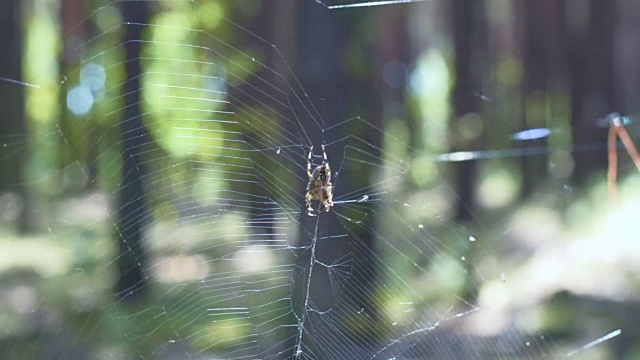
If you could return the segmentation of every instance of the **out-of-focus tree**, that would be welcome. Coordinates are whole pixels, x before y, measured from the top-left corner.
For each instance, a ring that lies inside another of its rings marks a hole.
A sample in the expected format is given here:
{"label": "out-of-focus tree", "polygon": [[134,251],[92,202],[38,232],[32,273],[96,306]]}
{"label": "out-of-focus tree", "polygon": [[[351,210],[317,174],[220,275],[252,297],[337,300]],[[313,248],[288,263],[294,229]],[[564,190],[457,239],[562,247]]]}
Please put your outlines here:
{"label": "out-of-focus tree", "polygon": [[[383,95],[375,90],[381,83],[382,69],[386,62],[394,60],[399,63],[406,58],[392,42],[405,38],[402,9],[388,8],[380,12],[331,11],[311,2],[301,2],[296,35],[297,53],[293,68],[311,102],[306,109],[296,108],[316,155],[321,155],[320,145],[355,136],[362,139],[363,143],[353,143],[356,148],[364,144],[370,146],[362,150],[368,154],[366,161],[359,161],[360,155],[340,141],[325,148],[333,171],[334,198],[370,187],[373,173],[379,166],[381,134],[373,132],[363,133],[360,120],[344,121],[357,115],[376,128],[382,128],[384,102],[401,107],[403,87],[406,81],[406,68],[398,74],[402,84]],[[318,218],[310,217],[303,211],[300,244],[313,247],[313,239],[308,238],[309,233],[316,237],[315,249],[310,248],[299,256],[297,261],[303,273],[298,278],[303,280],[296,283],[294,298],[298,299],[310,297],[316,307],[323,309],[333,308],[337,323],[342,324],[339,330],[313,328],[315,334],[327,333],[327,337],[314,342],[320,343],[336,341],[349,343],[351,348],[367,353],[374,349],[380,319],[376,293],[379,284],[375,258],[375,204],[364,204],[357,206],[336,206],[332,212],[320,214]],[[339,259],[350,259],[350,276],[335,290],[326,292],[327,269],[315,263],[309,268],[311,252],[315,252],[315,260],[329,265]],[[387,27],[376,34],[367,32],[373,22]],[[353,226],[349,221],[342,220],[335,212],[368,225]],[[350,234],[348,242],[331,237],[345,231]],[[372,43],[386,47],[386,52],[372,52],[376,47],[363,46]],[[364,315],[356,319],[349,309],[363,309]],[[295,311],[299,315],[310,310],[297,303]],[[313,271],[312,276],[307,279],[308,271]],[[310,288],[306,289],[307,281],[311,281]],[[316,348],[319,354],[326,349]],[[347,358],[353,354],[341,354]],[[340,177],[335,176],[340,169]],[[312,346],[311,341],[304,346]],[[318,231],[312,231],[317,225]]]}
{"label": "out-of-focus tree", "polygon": [[136,25],[149,23],[150,12],[145,2],[122,2],[121,9],[124,21],[128,23],[124,37],[125,65],[126,80],[123,87],[123,91],[125,100],[123,117],[120,123],[122,172],[123,177],[120,185],[118,202],[117,229],[119,251],[118,264],[119,272],[116,292],[119,297],[130,300],[138,299],[147,292],[147,279],[143,270],[146,266],[146,258],[142,240],[142,234],[148,214],[145,203],[145,196],[143,180],[146,173],[141,154],[144,150],[144,145],[150,139],[142,120],[141,101],[141,88],[140,84],[142,71],[140,55],[142,45],[142,26]]}
{"label": "out-of-focus tree", "polygon": [[605,1],[593,0],[586,3],[579,4],[570,2],[566,3],[565,23],[567,27],[571,106],[571,128],[576,151],[574,155],[575,167],[573,175],[574,183],[583,184],[587,181],[594,170],[602,170],[606,168],[607,158],[604,147],[607,137],[607,129],[598,126],[597,119],[618,109],[620,105],[616,97],[617,92],[614,84],[613,61],[614,34],[616,1]]}
{"label": "out-of-focus tree", "polygon": [[[553,127],[549,118],[549,109],[555,77],[552,69],[560,65],[559,59],[553,59],[559,38],[558,7],[549,1],[523,1],[518,3],[524,20],[524,27],[522,35],[522,58],[524,73],[524,78],[521,83],[523,96],[523,114],[522,129]],[[547,174],[548,155],[540,155],[522,158],[523,184],[523,195],[529,195],[534,191],[536,186]],[[522,146],[546,146],[546,138],[529,141],[524,141]]]}
{"label": "out-of-focus tree", "polygon": [[[454,59],[455,82],[452,95],[452,112],[453,118],[450,124],[452,137],[451,144],[453,151],[471,151],[480,150],[484,141],[482,130],[478,131],[473,129],[478,127],[483,128],[484,123],[482,117],[482,99],[475,93],[483,88],[483,74],[487,74],[489,50],[486,19],[483,12],[484,6],[484,1],[478,0],[456,0],[451,3],[452,11],[451,15],[452,35],[454,46]],[[455,190],[458,195],[455,206],[457,219],[465,224],[473,221],[478,177],[478,160],[472,160],[455,163]],[[473,299],[478,295],[477,282],[473,269],[468,269],[465,273],[465,285],[463,291],[460,295],[462,299]]]}
{"label": "out-of-focus tree", "polygon": [[[452,33],[455,51],[455,83],[453,91],[453,114],[454,118],[451,124],[452,136],[451,142],[453,151],[468,151],[479,150],[481,146],[479,134],[471,137],[464,136],[464,131],[460,131],[476,122],[481,110],[481,99],[473,93],[482,87],[482,74],[486,74],[486,64],[483,60],[486,54],[486,26],[483,11],[483,2],[478,0],[454,0],[452,4]],[[456,190],[458,197],[456,206],[458,220],[470,220],[472,216],[472,208],[475,201],[475,193],[477,178],[477,160],[461,161],[456,164]]]}
{"label": "out-of-focus tree", "polygon": [[19,203],[18,230],[23,233],[33,229],[34,225],[30,216],[31,211],[30,198],[24,180],[24,169],[26,161],[22,155],[27,151],[28,145],[24,106],[24,88],[20,83],[22,76],[22,19],[21,2],[17,0],[0,1],[0,49],[3,49],[3,54],[0,58],[0,100],[2,111],[0,118],[0,192],[16,192],[20,199]]}
{"label": "out-of-focus tree", "polygon": [[[337,123],[344,112],[345,101],[336,90],[339,84],[348,82],[341,60],[344,54],[345,29],[347,25],[341,15],[325,9],[312,2],[301,2],[298,8],[296,49],[293,68],[309,98],[318,107],[320,115],[311,110],[308,104],[295,105],[294,110],[303,115],[302,119],[309,140],[314,147],[316,155],[320,153],[320,147],[326,140],[323,136],[323,128]],[[319,214],[318,218],[309,216],[302,211],[300,237],[297,241],[306,248],[300,253],[296,261],[300,269],[294,289],[294,310],[298,318],[304,321],[303,332],[317,331],[309,329],[310,317],[314,316],[307,305],[309,297],[320,309],[328,309],[336,305],[335,291],[326,291],[323,281],[327,273],[313,261],[331,262],[350,252],[349,244],[334,244],[328,249],[329,242],[321,244],[317,239],[334,235],[336,230],[341,228],[339,220],[333,212]],[[326,150],[333,170],[334,196],[345,189],[336,183],[335,168],[336,154],[331,146]],[[321,353],[323,349],[310,341],[307,335],[303,334],[301,346],[311,348],[313,352]],[[318,222],[319,232],[312,231]],[[319,330],[329,335],[328,328]],[[325,336],[320,343],[328,341]],[[338,207],[333,211],[341,211]],[[317,125],[323,120],[322,126]]]}

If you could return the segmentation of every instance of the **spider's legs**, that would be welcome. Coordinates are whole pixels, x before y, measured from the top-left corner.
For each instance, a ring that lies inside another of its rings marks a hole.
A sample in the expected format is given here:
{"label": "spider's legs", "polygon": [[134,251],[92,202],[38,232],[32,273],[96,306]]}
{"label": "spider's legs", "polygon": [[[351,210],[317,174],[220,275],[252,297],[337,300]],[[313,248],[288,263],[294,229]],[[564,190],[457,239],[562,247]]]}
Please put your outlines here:
{"label": "spider's legs", "polygon": [[325,211],[329,212],[332,207],[334,206],[333,199],[333,193],[332,195],[333,186],[329,182],[325,187],[325,193],[323,197],[324,199],[323,203]]}
{"label": "spider's legs", "polygon": [[311,170],[312,167],[311,164],[313,150],[313,146],[311,146],[308,156],[307,161],[307,174],[310,180],[313,180],[313,178]]}
{"label": "spider's legs", "polygon": [[322,147],[323,157],[323,161],[325,164],[328,163],[327,154],[326,156],[325,147],[323,143],[321,146]]}
{"label": "spider's legs", "polygon": [[330,170],[327,156],[324,144],[322,146],[323,159],[323,163],[326,167],[326,170],[328,174],[326,182],[324,185],[324,191],[325,191],[322,202],[324,206],[325,212],[329,212],[333,205],[333,196],[332,189],[333,191],[333,186],[330,180],[330,174],[331,174]]}
{"label": "spider's legs", "polygon": [[313,178],[312,169],[312,164],[313,146],[311,146],[307,159],[307,173],[309,180],[307,187],[307,192],[305,197],[306,209],[309,216],[316,216],[316,215],[312,207],[312,201],[314,197],[314,188],[315,184],[314,183],[315,179]]}
{"label": "spider's legs", "polygon": [[311,193],[309,192],[308,192],[305,197],[306,207],[308,214],[308,216],[316,216],[314,209],[312,207],[312,201],[313,197]]}

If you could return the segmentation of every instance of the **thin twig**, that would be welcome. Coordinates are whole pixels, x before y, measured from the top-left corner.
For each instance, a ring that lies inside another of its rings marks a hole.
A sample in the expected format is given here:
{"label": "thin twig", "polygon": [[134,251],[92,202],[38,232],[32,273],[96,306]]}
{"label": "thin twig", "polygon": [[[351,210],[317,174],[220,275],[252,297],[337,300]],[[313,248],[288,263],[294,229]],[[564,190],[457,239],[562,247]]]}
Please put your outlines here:
{"label": "thin twig", "polygon": [[634,163],[639,172],[640,170],[640,156],[628,133],[625,128],[621,125],[617,126],[613,125],[616,131],[618,136],[621,140]]}
{"label": "thin twig", "polygon": [[617,186],[617,135],[616,126],[612,123],[611,123],[608,134],[608,170],[607,174],[608,182],[609,197],[612,202],[617,202],[618,197]]}

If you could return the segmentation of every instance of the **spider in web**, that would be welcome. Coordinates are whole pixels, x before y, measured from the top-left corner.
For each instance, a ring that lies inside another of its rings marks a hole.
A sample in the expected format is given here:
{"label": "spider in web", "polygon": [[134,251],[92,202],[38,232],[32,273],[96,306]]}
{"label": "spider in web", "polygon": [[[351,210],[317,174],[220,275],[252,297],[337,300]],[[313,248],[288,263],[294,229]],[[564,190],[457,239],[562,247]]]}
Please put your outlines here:
{"label": "spider in web", "polygon": [[317,199],[324,207],[326,213],[334,206],[331,179],[331,172],[324,146],[322,144],[323,163],[312,170],[312,165],[313,145],[310,149],[307,160],[307,173],[309,180],[306,190],[307,190],[305,198],[307,211],[309,216],[316,216],[316,213],[312,207],[312,201]]}

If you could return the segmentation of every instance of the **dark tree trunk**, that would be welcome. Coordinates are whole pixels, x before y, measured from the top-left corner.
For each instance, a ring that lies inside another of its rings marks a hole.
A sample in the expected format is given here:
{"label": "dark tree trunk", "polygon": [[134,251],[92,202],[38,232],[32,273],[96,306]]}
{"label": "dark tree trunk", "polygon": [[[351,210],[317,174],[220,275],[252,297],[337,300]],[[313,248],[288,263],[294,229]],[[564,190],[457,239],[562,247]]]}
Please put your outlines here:
{"label": "dark tree trunk", "polygon": [[640,104],[637,100],[640,96],[640,69],[638,61],[640,58],[640,43],[637,39],[637,34],[639,30],[639,24],[637,20],[640,16],[640,2],[628,1],[625,1],[616,3],[615,13],[616,21],[614,32],[614,66],[615,72],[614,76],[616,103],[621,108],[617,111],[626,114],[637,114],[640,110]]}
{"label": "dark tree trunk", "polygon": [[[605,170],[607,163],[606,144],[607,130],[598,126],[597,119],[616,109],[615,87],[613,81],[613,34],[615,1],[602,1],[594,0],[589,2],[589,16],[587,20],[576,18],[569,18],[564,21],[574,26],[569,29],[569,61],[572,65],[570,75],[572,121],[571,125],[575,147],[574,162],[575,160],[574,183],[583,184],[588,180],[588,176],[595,170]],[[567,16],[584,13],[581,11],[566,11]],[[581,8],[588,5],[580,4]]]}
{"label": "dark tree trunk", "polygon": [[[452,17],[453,34],[455,50],[455,74],[456,81],[453,93],[453,105],[454,119],[451,127],[455,129],[458,122],[463,121],[463,117],[470,114],[479,113],[481,109],[480,99],[474,95],[474,89],[482,89],[482,83],[481,79],[483,63],[481,48],[487,44],[485,34],[486,30],[482,25],[484,2],[480,0],[455,0],[451,3],[453,8]],[[468,220],[472,218],[473,205],[475,201],[475,192],[477,172],[477,160],[470,160],[456,163],[456,193],[458,194],[457,215],[458,220]],[[454,151],[469,151],[478,150],[478,139],[468,140],[454,133],[452,141]]]}
{"label": "dark tree trunk", "polygon": [[[119,276],[117,286],[117,295],[123,299],[136,299],[145,294],[147,289],[147,280],[144,271],[146,260],[142,246],[142,233],[147,217],[143,185],[143,179],[146,173],[141,156],[143,147],[148,138],[147,132],[142,122],[142,116],[140,107],[141,95],[140,83],[142,70],[140,60],[141,42],[136,41],[142,39],[142,27],[135,25],[126,25],[126,32],[124,42],[126,79],[123,90],[125,101],[124,117],[120,124],[122,152],[122,171],[123,177],[119,194],[117,221],[118,242],[121,255],[118,258]],[[148,23],[150,17],[146,2],[123,2],[121,8],[125,22],[136,23]]]}
{"label": "dark tree trunk", "polygon": [[[482,113],[482,104],[480,98],[474,94],[475,89],[482,89],[482,74],[487,73],[488,43],[486,34],[487,30],[483,15],[484,1],[478,0],[454,0],[452,4],[453,9],[452,16],[453,35],[455,50],[455,74],[456,82],[453,91],[453,110],[454,118],[451,124],[452,129],[460,128],[466,117]],[[456,208],[457,220],[463,223],[473,220],[474,214],[477,179],[477,160],[470,160],[456,163],[456,193],[458,194]],[[479,150],[482,145],[482,133],[469,139],[452,131],[453,136],[452,143],[455,151],[470,151]],[[471,262],[466,262],[467,267],[464,291],[458,296],[466,301],[471,302],[477,297],[478,289],[478,283],[474,269],[470,267]],[[470,253],[466,255],[470,260],[475,254]]]}
{"label": "dark tree trunk", "polygon": [[[523,126],[520,130],[535,128],[542,128],[548,126],[546,117],[548,113],[551,78],[550,69],[552,65],[550,59],[553,50],[552,43],[559,35],[553,32],[555,28],[555,14],[553,5],[547,0],[540,1],[521,1],[521,5],[524,19],[524,52],[523,56],[524,68],[524,80],[522,84],[524,100],[523,106],[524,120]],[[528,156],[522,157],[523,195],[530,195],[546,176],[548,156],[546,155]],[[522,146],[535,148],[547,146],[547,138],[524,140]]]}
{"label": "dark tree trunk", "polygon": [[[311,348],[314,353],[322,354],[329,349],[315,348],[316,344],[337,343],[343,348],[371,352],[375,341],[374,329],[378,311],[374,294],[377,278],[376,265],[374,261],[374,237],[370,230],[372,218],[359,218],[363,223],[357,227],[342,218],[336,213],[345,214],[347,209],[338,203],[331,212],[321,214],[317,217],[310,217],[303,211],[301,220],[300,243],[309,247],[296,259],[300,271],[296,278],[294,294],[294,309],[299,319],[304,315],[306,320],[302,336],[303,348]],[[343,163],[343,156],[349,155],[347,145],[362,146],[348,141],[330,142],[348,137],[347,130],[358,125],[332,127],[353,116],[359,116],[369,123],[380,121],[380,112],[376,113],[374,83],[357,78],[348,71],[348,65],[345,61],[347,51],[357,51],[347,48],[347,44],[362,42],[350,38],[366,32],[357,30],[357,26],[364,26],[365,12],[336,12],[325,9],[312,2],[300,2],[300,15],[298,29],[298,60],[295,72],[300,78],[303,86],[320,115],[297,108],[302,124],[316,155],[321,155],[320,144],[331,144],[326,148],[329,161],[333,171],[334,199],[369,185],[370,172],[375,165],[364,168],[346,158]],[[350,272],[348,277],[335,288],[328,288],[329,278],[327,268],[314,261],[330,264],[339,259],[350,259]],[[364,311],[372,323],[362,331],[339,325],[348,323],[343,317],[352,315],[356,308]],[[332,309],[330,321],[312,321],[317,315],[304,306],[304,301],[308,297],[316,308],[325,310]],[[381,138],[372,132],[357,135],[374,146],[362,150],[371,153],[371,159],[379,158],[373,149],[379,148]],[[335,239],[330,237],[347,233],[349,241],[344,238]],[[362,207],[360,215],[374,213],[369,209]],[[376,78],[381,74],[367,74],[364,79]],[[357,54],[365,59],[375,54]],[[347,104],[356,104],[354,109],[346,109]],[[339,354],[348,359],[351,354]],[[369,72],[375,67],[369,67]]]}
{"label": "dark tree trunk", "polygon": [[3,53],[0,57],[0,99],[2,111],[0,117],[0,192],[9,191],[16,192],[21,200],[18,222],[18,229],[22,234],[33,229],[30,198],[24,179],[24,168],[27,157],[24,156],[28,149],[27,143],[24,104],[24,85],[19,84],[22,77],[22,60],[21,1],[13,0],[0,1],[0,49],[3,49]]}
{"label": "dark tree trunk", "polygon": [[0,191],[15,190],[15,186],[22,181],[22,168],[19,155],[24,150],[20,146],[25,135],[24,110],[22,105],[24,101],[24,90],[21,84],[12,82],[21,80],[22,42],[20,27],[20,1],[10,0],[0,2],[0,47],[4,53],[0,58],[0,101],[2,101],[2,118],[0,122],[0,138],[2,142],[0,149]]}
{"label": "dark tree trunk", "polygon": [[[344,105],[338,93],[336,84],[344,82],[344,77],[339,60],[343,51],[340,36],[343,24],[339,22],[337,14],[324,9],[312,2],[302,2],[299,6],[297,55],[295,71],[309,97],[310,101],[317,106],[322,118],[314,113],[307,113],[302,104],[294,104],[294,110],[303,116],[299,117],[317,156],[321,144],[325,142],[322,130],[327,126],[336,122]],[[335,259],[349,252],[348,245],[338,245],[329,249],[329,243],[317,240],[333,235],[342,230],[339,221],[333,212],[322,213],[317,217],[309,217],[303,209],[301,214],[300,244],[307,249],[299,254],[296,263],[300,271],[295,276],[293,299],[294,311],[302,326],[298,331],[302,332],[293,351],[308,348],[314,353],[322,353],[323,349],[318,344],[328,343],[331,331],[326,326],[310,326],[315,315],[310,309],[308,304],[316,304],[322,309],[328,309],[335,305],[337,298],[335,291],[344,292],[346,289],[327,289],[327,272],[316,261],[331,263]],[[333,164],[338,153],[331,146],[327,150],[330,164]],[[340,187],[333,176],[334,196]],[[345,340],[337,337],[333,340],[338,344],[343,344]],[[335,333],[343,333],[341,328]],[[321,124],[322,120],[329,122]]]}

